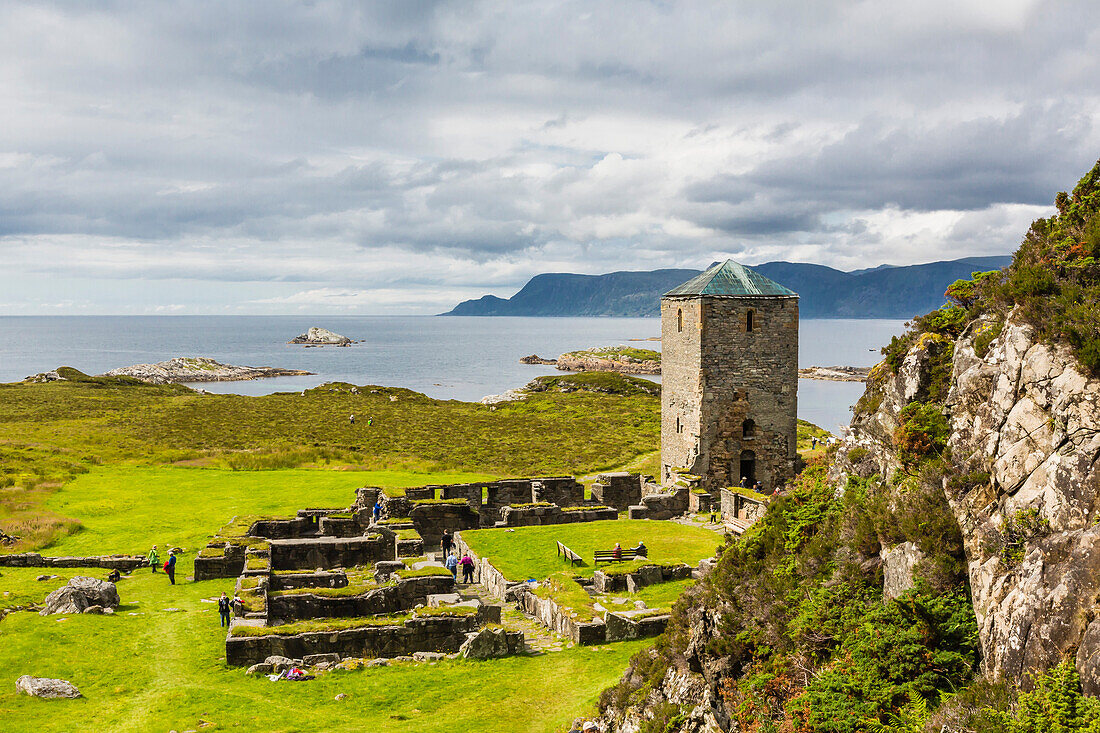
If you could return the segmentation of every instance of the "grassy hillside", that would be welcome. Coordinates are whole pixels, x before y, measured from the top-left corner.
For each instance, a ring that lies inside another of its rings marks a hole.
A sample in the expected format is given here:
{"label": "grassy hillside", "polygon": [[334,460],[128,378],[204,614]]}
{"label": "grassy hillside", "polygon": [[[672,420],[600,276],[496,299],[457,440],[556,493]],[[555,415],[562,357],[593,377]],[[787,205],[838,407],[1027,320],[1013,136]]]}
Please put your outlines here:
{"label": "grassy hillside", "polygon": [[258,397],[201,394],[176,386],[151,386],[123,378],[86,378],[73,373],[74,382],[0,384],[0,530],[24,538],[16,549],[45,546],[77,528],[61,502],[46,503],[53,490],[98,465],[139,464],[258,470],[287,468],[368,469],[502,476],[584,474],[624,464],[657,448],[659,405],[656,396],[637,389],[628,378],[603,374],[600,391],[543,392],[521,401],[493,405],[435,400],[405,389],[333,384],[306,391]]}

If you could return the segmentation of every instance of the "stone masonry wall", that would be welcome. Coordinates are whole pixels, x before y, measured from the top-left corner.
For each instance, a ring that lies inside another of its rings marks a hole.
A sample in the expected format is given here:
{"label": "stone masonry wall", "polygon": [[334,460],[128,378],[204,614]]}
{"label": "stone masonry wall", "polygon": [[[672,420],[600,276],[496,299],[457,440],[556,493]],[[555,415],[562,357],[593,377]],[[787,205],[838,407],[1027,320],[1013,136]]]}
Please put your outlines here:
{"label": "stone masonry wall", "polygon": [[[702,485],[709,489],[737,484],[741,478],[741,454],[749,450],[755,457],[755,476],[769,491],[795,475],[797,414],[798,301],[796,297],[708,297],[662,299],[663,370],[662,381],[662,480],[669,481],[672,467],[703,477]],[[754,331],[746,331],[746,313],[751,309],[754,314]],[[751,419],[753,430],[747,434],[743,426]],[[678,331],[678,312],[682,312],[683,329]]]}

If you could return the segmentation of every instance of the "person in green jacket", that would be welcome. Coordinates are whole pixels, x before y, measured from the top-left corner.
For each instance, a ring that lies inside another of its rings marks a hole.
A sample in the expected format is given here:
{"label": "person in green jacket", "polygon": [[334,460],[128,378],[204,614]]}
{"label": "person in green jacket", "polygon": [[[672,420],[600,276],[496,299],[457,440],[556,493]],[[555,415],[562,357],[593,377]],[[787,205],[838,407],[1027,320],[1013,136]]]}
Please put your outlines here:
{"label": "person in green jacket", "polygon": [[155,544],[148,554],[148,560],[154,574],[156,573],[159,560],[158,551],[157,547]]}

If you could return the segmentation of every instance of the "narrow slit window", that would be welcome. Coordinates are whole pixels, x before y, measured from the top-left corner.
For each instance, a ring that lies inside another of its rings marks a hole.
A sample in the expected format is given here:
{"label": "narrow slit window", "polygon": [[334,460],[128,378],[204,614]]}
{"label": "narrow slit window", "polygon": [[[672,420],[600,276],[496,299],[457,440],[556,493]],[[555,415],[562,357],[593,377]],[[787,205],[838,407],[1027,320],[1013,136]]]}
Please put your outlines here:
{"label": "narrow slit window", "polygon": [[755,315],[754,311],[750,309],[746,314],[746,332],[754,332],[754,325]]}
{"label": "narrow slit window", "polygon": [[682,309],[678,309],[677,316],[677,331],[682,333],[683,329],[683,314]]}

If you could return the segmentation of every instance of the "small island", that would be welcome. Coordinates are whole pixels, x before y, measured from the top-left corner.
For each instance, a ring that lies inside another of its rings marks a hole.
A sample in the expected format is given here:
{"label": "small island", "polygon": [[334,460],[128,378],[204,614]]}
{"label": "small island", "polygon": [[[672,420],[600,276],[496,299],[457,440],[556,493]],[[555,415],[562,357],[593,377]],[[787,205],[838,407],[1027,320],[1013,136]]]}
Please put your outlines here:
{"label": "small island", "polygon": [[354,342],[346,337],[335,333],[327,329],[315,327],[311,327],[306,333],[298,336],[286,343],[291,344],[309,346],[335,346],[344,347],[349,346]]}
{"label": "small island", "polygon": [[609,371],[633,374],[660,374],[661,369],[660,360],[662,355],[658,351],[625,346],[599,347],[564,353],[556,359],[545,359],[533,354],[520,359],[521,363],[528,364],[551,365],[562,371],[578,372],[591,371]]}
{"label": "small island", "polygon": [[307,376],[314,373],[302,370],[271,367],[234,366],[220,363],[213,359],[202,357],[179,357],[153,364],[138,364],[108,371],[103,376],[127,376],[153,384],[163,384],[234,381],[241,381],[284,376]]}
{"label": "small island", "polygon": [[822,367],[817,365],[799,369],[799,378],[831,381],[866,382],[871,368],[864,367],[838,366]]}

